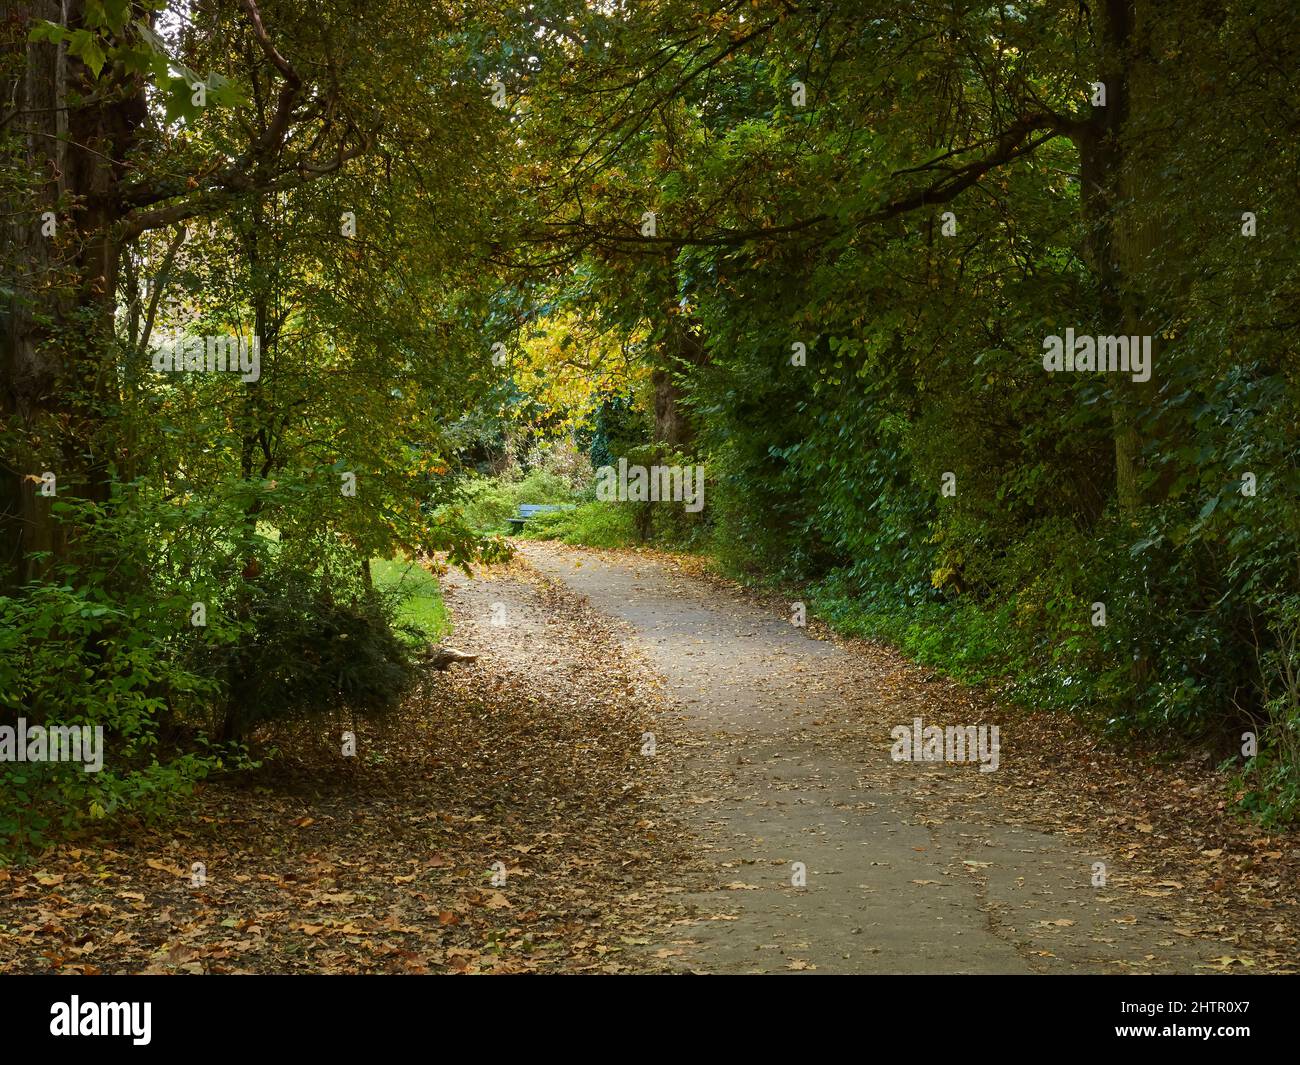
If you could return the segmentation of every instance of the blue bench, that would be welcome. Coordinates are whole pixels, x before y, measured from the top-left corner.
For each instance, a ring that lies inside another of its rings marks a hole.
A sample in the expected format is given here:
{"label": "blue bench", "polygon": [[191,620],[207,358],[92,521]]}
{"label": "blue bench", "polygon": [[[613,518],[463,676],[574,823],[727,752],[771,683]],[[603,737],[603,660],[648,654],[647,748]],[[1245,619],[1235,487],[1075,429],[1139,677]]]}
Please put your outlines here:
{"label": "blue bench", "polygon": [[507,519],[512,534],[522,531],[527,521],[538,514],[569,510],[575,509],[573,505],[553,504],[522,504],[518,506],[516,515]]}

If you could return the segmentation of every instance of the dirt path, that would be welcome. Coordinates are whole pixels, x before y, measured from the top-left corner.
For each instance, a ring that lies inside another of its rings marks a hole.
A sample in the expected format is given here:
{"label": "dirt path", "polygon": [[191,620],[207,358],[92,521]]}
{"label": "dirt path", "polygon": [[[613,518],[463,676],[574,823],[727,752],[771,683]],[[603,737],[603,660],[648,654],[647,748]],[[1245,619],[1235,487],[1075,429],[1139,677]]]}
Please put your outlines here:
{"label": "dirt path", "polygon": [[[1122,846],[1093,851],[1028,827],[1000,799],[974,765],[908,764],[890,760],[890,728],[926,714],[925,691],[898,695],[875,661],[816,638],[743,596],[649,559],[527,542],[520,553],[538,571],[586,597],[596,610],[625,623],[628,643],[658,675],[683,727],[676,738],[657,737],[655,758],[667,763],[669,783],[661,801],[687,825],[717,887],[690,895],[701,919],[660,954],[683,968],[720,972],[945,972],[960,973],[1197,971],[1226,947],[1188,931],[1195,906],[1170,889],[1140,893],[1127,888]],[[512,629],[508,619],[528,613],[500,585],[488,590],[469,582],[455,590],[459,608],[494,609],[507,621],[496,632],[537,660],[536,630]],[[1107,886],[1093,886],[1098,861],[1106,863]],[[806,887],[794,886],[797,862],[806,870]],[[996,772],[1018,773],[1014,759]]]}

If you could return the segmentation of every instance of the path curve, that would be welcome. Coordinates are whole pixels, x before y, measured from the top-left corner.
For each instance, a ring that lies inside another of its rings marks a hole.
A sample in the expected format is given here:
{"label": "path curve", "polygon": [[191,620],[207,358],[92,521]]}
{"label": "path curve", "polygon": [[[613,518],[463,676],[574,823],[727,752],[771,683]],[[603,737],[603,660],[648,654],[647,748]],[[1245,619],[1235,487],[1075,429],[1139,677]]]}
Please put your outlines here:
{"label": "path curve", "polygon": [[[714,871],[718,889],[694,896],[702,918],[679,943],[681,968],[716,972],[1003,973],[1195,971],[1223,945],[1174,933],[1173,919],[1161,903],[1115,887],[1123,872],[1111,863],[1109,887],[1093,886],[1098,855],[1017,822],[983,783],[976,767],[893,762],[889,729],[925,712],[924,691],[900,701],[871,660],[833,642],[816,639],[738,590],[702,580],[654,558],[521,541],[520,556],[542,574],[585,596],[596,609],[626,624],[633,647],[657,672],[684,725],[680,741],[657,748],[655,757],[671,759],[673,787],[662,801],[689,826]],[[806,868],[806,887],[794,886],[795,862]]]}

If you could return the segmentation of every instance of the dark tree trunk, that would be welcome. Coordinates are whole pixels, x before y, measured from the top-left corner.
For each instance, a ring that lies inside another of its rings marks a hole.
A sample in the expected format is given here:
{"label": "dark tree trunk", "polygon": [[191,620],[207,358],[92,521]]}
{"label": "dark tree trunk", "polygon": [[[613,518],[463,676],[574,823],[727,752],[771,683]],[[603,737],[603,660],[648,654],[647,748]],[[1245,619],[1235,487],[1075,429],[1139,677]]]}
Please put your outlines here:
{"label": "dark tree trunk", "polygon": [[[1158,347],[1149,306],[1137,286],[1146,260],[1156,247],[1159,229],[1156,205],[1147,202],[1135,166],[1136,128],[1133,100],[1150,107],[1155,84],[1148,44],[1152,17],[1145,0],[1107,0],[1101,10],[1101,62],[1099,76],[1106,88],[1106,102],[1078,132],[1086,239],[1085,255],[1098,281],[1100,324],[1102,334],[1152,337],[1153,350]],[[1134,382],[1129,375],[1116,374],[1112,382],[1111,413],[1114,445],[1116,498],[1121,512],[1132,513],[1145,502],[1141,488],[1143,447],[1138,425],[1139,410],[1153,401],[1156,385],[1154,364],[1150,381]]]}
{"label": "dark tree trunk", "polygon": [[[0,362],[0,408],[9,445],[0,473],[0,556],[4,584],[11,587],[38,576],[42,567],[32,555],[47,551],[56,562],[70,546],[51,509],[54,499],[38,494],[38,479],[46,470],[56,475],[57,497],[75,496],[102,505],[108,501],[114,442],[104,433],[104,406],[117,388],[113,331],[120,243],[116,227],[121,218],[116,192],[129,142],[144,112],[137,85],[92,85],[86,67],[53,44],[27,42],[31,28],[42,19],[80,26],[83,0],[0,0],[0,21],[10,54],[2,88],[5,105],[15,112],[9,128],[0,133],[18,148],[32,177],[30,184],[4,190],[3,277],[6,294]],[[99,102],[68,107],[71,92]]]}
{"label": "dark tree trunk", "polygon": [[656,368],[652,373],[652,384],[654,391],[654,441],[675,449],[686,449],[694,439],[695,431],[684,403],[685,392],[681,386],[681,378],[705,362],[706,356],[701,336],[689,324],[674,318],[679,324],[670,337],[669,366]]}

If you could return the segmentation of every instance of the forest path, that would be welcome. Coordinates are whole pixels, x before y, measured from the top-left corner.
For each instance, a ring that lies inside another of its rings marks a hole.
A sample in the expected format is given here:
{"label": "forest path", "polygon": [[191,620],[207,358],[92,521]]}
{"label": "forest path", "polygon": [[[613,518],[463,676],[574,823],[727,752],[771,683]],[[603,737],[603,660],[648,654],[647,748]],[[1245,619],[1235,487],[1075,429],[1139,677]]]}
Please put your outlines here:
{"label": "forest path", "polygon": [[[655,956],[683,969],[718,972],[1016,973],[1205,971],[1225,947],[1188,929],[1190,901],[1169,887],[1139,892],[1151,879],[1127,876],[1130,844],[1087,850],[1071,839],[1035,830],[990,787],[989,776],[1021,772],[1005,738],[997,774],[981,774],[977,766],[894,762],[889,731],[920,716],[928,723],[981,724],[942,713],[922,671],[884,650],[817,639],[739,590],[688,573],[669,562],[631,552],[597,552],[538,542],[519,542],[520,555],[534,570],[584,597],[595,611],[618,621],[628,650],[648,667],[680,729],[656,739],[655,759],[668,762],[660,803],[687,831],[706,871],[704,888],[688,896],[700,920],[664,937]],[[451,589],[460,644],[466,614],[498,613],[498,626],[471,624],[471,650],[484,639],[497,644],[496,669],[599,668],[599,663],[567,664],[565,647],[547,646],[535,603],[511,598],[511,587],[457,578]],[[1097,861],[1106,863],[1107,886],[1092,885]],[[806,887],[794,886],[795,862],[806,868]]]}

